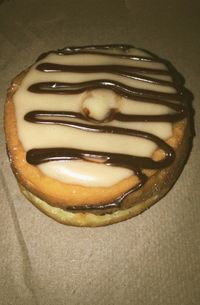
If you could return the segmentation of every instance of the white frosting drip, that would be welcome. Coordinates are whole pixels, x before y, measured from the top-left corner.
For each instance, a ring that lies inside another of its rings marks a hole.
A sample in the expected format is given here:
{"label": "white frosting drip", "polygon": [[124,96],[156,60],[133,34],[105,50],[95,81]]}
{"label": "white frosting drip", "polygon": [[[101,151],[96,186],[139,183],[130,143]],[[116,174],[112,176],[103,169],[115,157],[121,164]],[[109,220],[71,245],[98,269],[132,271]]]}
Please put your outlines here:
{"label": "white frosting drip", "polygon": [[[90,73],[54,72],[46,73],[38,71],[34,68],[39,64],[44,62],[74,65],[128,65],[132,66],[168,70],[162,63],[125,59],[102,55],[93,54],[93,55],[80,54],[74,55],[62,55],[50,54],[33,66],[24,78],[20,87],[14,96],[18,132],[21,143],[26,151],[35,148],[62,147],[83,149],[104,152],[121,153],[139,156],[150,157],[156,148],[156,146],[153,142],[138,137],[85,131],[66,126],[37,124],[28,122],[24,120],[24,115],[29,112],[34,110],[63,111],[69,111],[82,112],[84,107],[89,109],[92,117],[97,120],[103,120],[106,116],[109,110],[117,107],[121,113],[130,114],[148,114],[156,115],[173,113],[172,110],[165,106],[129,100],[125,98],[119,97],[110,90],[97,90],[90,93],[85,92],[80,94],[67,95],[51,94],[37,94],[29,92],[27,88],[34,83],[51,81],[75,83],[101,79],[110,79],[140,89],[170,93],[176,93],[175,89],[169,85],[162,85],[150,82],[145,82],[141,79],[133,79],[109,73]],[[108,187],[117,183],[133,174],[133,171],[119,167],[113,167],[86,161],[57,161],[40,164],[38,168],[45,174],[63,182],[91,186],[104,186]],[[161,122],[129,122],[109,121],[111,122],[101,124],[112,126],[139,130],[149,132],[165,140],[172,135],[172,124]],[[144,55],[150,58],[150,55],[140,50],[134,49],[127,52],[134,55]],[[151,74],[153,78],[170,80],[169,76]],[[81,122],[80,119],[70,119],[70,121]],[[86,124],[92,124],[90,121]]]}

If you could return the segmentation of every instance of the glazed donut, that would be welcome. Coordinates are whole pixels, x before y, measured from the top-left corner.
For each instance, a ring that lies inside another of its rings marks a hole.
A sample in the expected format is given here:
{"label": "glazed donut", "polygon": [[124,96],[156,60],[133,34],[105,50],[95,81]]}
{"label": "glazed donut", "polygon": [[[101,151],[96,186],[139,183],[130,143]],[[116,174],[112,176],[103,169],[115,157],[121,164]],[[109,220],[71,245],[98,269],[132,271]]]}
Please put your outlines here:
{"label": "glazed donut", "polygon": [[174,184],[182,170],[188,155],[191,143],[190,104],[190,92],[184,88],[183,79],[170,63],[149,52],[127,45],[103,45],[101,46],[67,47],[56,51],[50,51],[40,55],[34,64],[15,78],[9,88],[5,108],[5,128],[7,149],[12,168],[23,194],[40,210],[57,221],[65,224],[79,226],[103,226],[124,220],[137,215],[152,205],[164,196]]}

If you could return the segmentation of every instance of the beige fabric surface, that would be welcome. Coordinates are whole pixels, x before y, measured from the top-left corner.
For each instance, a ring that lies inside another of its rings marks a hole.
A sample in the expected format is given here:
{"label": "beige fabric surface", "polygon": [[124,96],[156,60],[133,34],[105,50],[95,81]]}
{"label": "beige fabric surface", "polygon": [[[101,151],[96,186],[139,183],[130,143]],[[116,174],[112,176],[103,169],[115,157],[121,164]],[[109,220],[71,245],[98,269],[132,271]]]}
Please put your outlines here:
{"label": "beige fabric surface", "polygon": [[[1,118],[0,177],[0,305],[7,305],[67,305],[122,305],[196,305],[200,304],[200,162],[199,157],[200,143],[199,139],[200,123],[200,85],[200,42],[199,1],[176,0],[166,1],[115,0],[111,1],[99,0],[55,0],[5,0],[0,2],[0,96]],[[194,95],[193,106],[195,110],[195,123],[196,135],[192,152],[180,178],[168,195],[153,207],[141,215],[128,221],[107,227],[93,229],[69,227],[58,224],[41,213],[22,196],[10,168],[5,149],[3,130],[3,109],[6,91],[11,79],[34,61],[39,54],[47,50],[60,48],[68,45],[101,44],[108,43],[127,43],[148,49],[170,60],[185,77],[187,86]]]}

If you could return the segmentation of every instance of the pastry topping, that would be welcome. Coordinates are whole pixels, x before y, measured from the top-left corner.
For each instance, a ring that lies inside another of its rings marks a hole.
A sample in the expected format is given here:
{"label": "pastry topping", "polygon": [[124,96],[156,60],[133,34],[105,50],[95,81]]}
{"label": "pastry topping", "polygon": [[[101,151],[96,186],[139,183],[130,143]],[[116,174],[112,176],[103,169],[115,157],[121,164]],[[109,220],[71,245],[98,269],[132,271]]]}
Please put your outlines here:
{"label": "pastry topping", "polygon": [[[184,103],[186,96],[178,73],[165,61],[142,50],[127,46],[115,45],[103,46],[68,48],[57,51],[52,51],[40,56],[35,65],[31,67],[14,97],[16,109],[18,130],[20,139],[27,153],[27,162],[40,168],[40,170],[49,176],[64,182],[92,186],[110,186],[134,174],[138,176],[139,183],[134,190],[143,185],[147,179],[142,169],[160,169],[170,165],[175,157],[174,150],[165,142],[172,134],[172,123],[185,117],[185,110]],[[157,161],[153,160],[152,154],[158,147],[163,151],[164,159]]]}

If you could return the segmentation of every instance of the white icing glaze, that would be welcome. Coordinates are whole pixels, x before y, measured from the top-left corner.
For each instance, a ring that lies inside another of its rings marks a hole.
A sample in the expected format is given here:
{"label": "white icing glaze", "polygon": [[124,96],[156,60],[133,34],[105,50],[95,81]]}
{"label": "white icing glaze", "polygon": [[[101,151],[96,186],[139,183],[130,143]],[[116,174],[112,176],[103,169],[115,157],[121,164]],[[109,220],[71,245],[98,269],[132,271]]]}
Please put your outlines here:
{"label": "white icing glaze", "polygon": [[[124,179],[133,174],[134,173],[130,170],[123,168],[112,167],[101,164],[93,163],[85,161],[61,161],[57,162],[53,161],[53,162],[44,163],[38,166],[42,172],[51,177],[59,180],[66,183],[73,184],[78,184],[86,186],[90,185],[91,186],[97,186],[97,185],[101,187],[110,186],[110,181],[105,177],[112,177],[112,182],[114,184]],[[97,174],[98,171],[98,176]]]}
{"label": "white icing glaze", "polygon": [[[141,138],[122,135],[110,134],[84,131],[69,127],[57,125],[48,125],[31,123],[24,120],[24,115],[29,112],[35,110],[57,110],[82,112],[84,107],[89,109],[91,117],[97,120],[103,120],[110,109],[117,108],[121,113],[134,114],[148,114],[156,115],[174,113],[171,109],[165,106],[129,100],[118,96],[110,90],[96,90],[73,95],[68,94],[64,95],[52,94],[36,94],[30,92],[26,89],[34,83],[51,81],[75,83],[101,79],[109,79],[120,82],[129,86],[145,90],[157,91],[167,93],[175,93],[176,91],[171,85],[162,85],[145,81],[141,78],[133,79],[109,73],[91,73],[53,72],[47,73],[41,72],[35,69],[38,64],[47,62],[52,63],[75,65],[128,65],[138,67],[150,68],[167,70],[164,64],[157,62],[152,62],[120,58],[116,58],[105,55],[90,54],[62,55],[50,54],[41,60],[31,68],[23,80],[20,87],[14,96],[18,133],[23,147],[27,151],[33,148],[66,147],[82,149],[86,150],[105,151],[128,154],[138,156],[150,157],[156,148],[156,146],[153,142]],[[133,174],[130,170],[119,167],[109,167],[103,164],[98,164],[93,162],[81,161],[55,161],[42,164],[38,166],[43,173],[60,181],[73,184],[77,184],[89,186],[104,186],[108,187],[117,183]],[[165,140],[172,135],[172,124],[161,122],[120,122],[115,120],[101,125],[105,125],[133,129],[149,132]],[[136,56],[144,55],[150,58],[150,55],[141,50],[133,49],[127,52]],[[151,77],[157,79],[171,80],[169,75],[160,75],[152,74]],[[69,119],[72,121],[82,121],[77,119]],[[115,49],[115,53],[121,53]]]}

